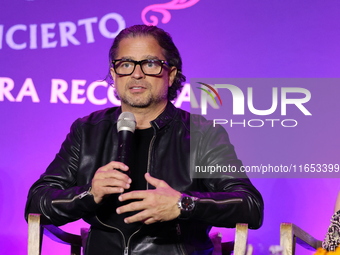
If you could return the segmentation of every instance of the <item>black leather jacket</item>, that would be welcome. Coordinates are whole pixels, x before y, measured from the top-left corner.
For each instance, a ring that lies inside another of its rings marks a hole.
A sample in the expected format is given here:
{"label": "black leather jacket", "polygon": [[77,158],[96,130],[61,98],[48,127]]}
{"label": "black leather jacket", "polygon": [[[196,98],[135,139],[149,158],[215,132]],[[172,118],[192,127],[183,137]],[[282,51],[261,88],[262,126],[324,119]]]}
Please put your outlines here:
{"label": "black leather jacket", "polygon": [[[179,218],[172,221],[143,225],[134,233],[130,236],[123,237],[124,224],[113,225],[115,220],[116,197],[112,196],[108,202],[97,205],[89,191],[92,179],[97,169],[115,159],[117,147],[117,133],[116,122],[121,112],[121,108],[111,108],[96,112],[86,117],[76,120],[72,125],[71,130],[54,160],[37,182],[33,184],[29,192],[25,215],[31,212],[41,213],[55,225],[62,225],[82,218],[91,224],[91,231],[89,235],[87,250],[88,254],[124,254],[124,251],[131,254],[210,254],[212,250],[212,244],[208,236],[211,226],[226,227],[235,227],[235,223],[248,223],[250,228],[258,228],[262,225],[263,211],[263,201],[261,195],[251,183],[245,174],[238,171],[242,163],[238,160],[225,130],[220,126],[213,127],[212,123],[197,115],[192,115],[168,103],[166,109],[158,118],[151,122],[155,132],[150,144],[147,171],[153,176],[163,180],[173,188],[186,194],[199,198],[193,211],[183,219]],[[198,169],[204,170],[204,166],[231,166],[236,172],[197,173]]]}

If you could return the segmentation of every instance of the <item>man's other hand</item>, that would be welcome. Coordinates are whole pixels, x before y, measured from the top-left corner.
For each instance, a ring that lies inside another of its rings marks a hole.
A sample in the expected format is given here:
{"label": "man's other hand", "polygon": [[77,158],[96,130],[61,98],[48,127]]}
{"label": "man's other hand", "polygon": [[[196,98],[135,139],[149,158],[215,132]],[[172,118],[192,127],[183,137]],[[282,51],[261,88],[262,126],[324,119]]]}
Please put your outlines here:
{"label": "man's other hand", "polygon": [[118,193],[122,193],[126,189],[130,189],[131,180],[128,175],[121,171],[127,171],[129,168],[124,163],[112,161],[106,165],[99,168],[96,172],[92,180],[92,184],[91,193],[93,194],[96,204],[100,203],[105,195],[113,194]]}
{"label": "man's other hand", "polygon": [[148,190],[130,191],[132,192],[125,193],[119,196],[119,201],[133,200],[131,199],[138,200],[117,208],[117,213],[121,214],[126,212],[141,211],[130,217],[123,219],[127,223],[139,222],[140,221],[149,224],[161,221],[168,221],[177,218],[180,214],[180,210],[178,207],[177,203],[181,196],[181,193],[173,189],[164,181],[150,176],[149,173],[145,173],[145,178],[147,182],[155,187],[157,189]]}

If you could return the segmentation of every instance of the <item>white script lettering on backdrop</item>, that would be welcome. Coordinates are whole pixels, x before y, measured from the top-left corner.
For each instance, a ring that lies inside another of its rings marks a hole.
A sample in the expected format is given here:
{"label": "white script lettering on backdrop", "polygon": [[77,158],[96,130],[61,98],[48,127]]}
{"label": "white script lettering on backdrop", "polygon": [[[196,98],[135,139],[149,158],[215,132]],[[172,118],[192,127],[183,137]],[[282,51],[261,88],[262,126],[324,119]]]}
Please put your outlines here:
{"label": "white script lettering on backdrop", "polygon": [[[3,25],[0,25],[0,50],[5,42],[10,48],[15,50],[45,48],[67,47],[69,44],[78,45],[95,42],[94,29],[97,29],[103,37],[110,38],[114,38],[120,31],[126,27],[124,18],[119,13],[109,13],[101,17],[92,17],[78,20],[77,23],[66,21],[55,23],[29,24],[17,24],[7,28]],[[114,31],[109,30],[108,23],[116,22],[118,28]],[[76,34],[80,34],[82,38],[85,33],[86,42],[81,42]],[[13,39],[19,35],[21,35],[21,39]],[[39,44],[38,38],[42,39]]]}
{"label": "white script lettering on backdrop", "polygon": [[[114,105],[120,105],[120,100],[115,96],[114,87],[108,85],[106,81],[93,81],[86,87],[87,82],[86,80],[72,79],[70,83],[62,79],[51,79],[51,88],[49,102],[52,103],[75,104],[83,104],[87,101],[95,105],[104,105],[108,103],[108,101]],[[12,78],[6,77],[0,77],[0,101],[21,102],[23,101],[24,97],[28,97],[34,103],[40,103],[40,99],[39,94],[35,86],[32,78],[26,78],[23,84],[15,84],[15,82]],[[175,103],[176,107],[181,107],[183,102],[190,102],[190,84],[185,84]],[[16,86],[20,87],[19,92],[15,95],[13,91]],[[107,96],[97,96],[99,91]],[[70,92],[70,96],[66,96],[66,92]],[[194,107],[198,107],[197,101]]]}

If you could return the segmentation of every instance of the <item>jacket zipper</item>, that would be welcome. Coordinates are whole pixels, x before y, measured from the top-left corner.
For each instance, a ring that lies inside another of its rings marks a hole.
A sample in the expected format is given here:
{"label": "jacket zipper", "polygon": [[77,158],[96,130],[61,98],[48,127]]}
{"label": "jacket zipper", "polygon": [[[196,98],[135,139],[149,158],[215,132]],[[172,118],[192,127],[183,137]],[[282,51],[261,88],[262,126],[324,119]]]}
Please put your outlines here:
{"label": "jacket zipper", "polygon": [[[153,146],[153,145],[156,137],[155,133],[150,142],[150,144],[148,154],[148,158],[147,173],[149,173],[151,161],[151,154]],[[176,229],[178,237],[182,236],[181,235],[180,225],[178,224],[177,223]],[[186,255],[186,253],[183,248],[181,243],[179,243],[179,247],[181,252],[182,252],[183,255]],[[149,189],[149,185],[147,182],[147,190]],[[125,254],[123,255],[125,255],[129,254],[127,253]]]}
{"label": "jacket zipper", "polygon": [[103,225],[109,228],[116,230],[120,233],[123,238],[124,246],[125,244],[124,253],[122,254],[127,255],[129,254],[129,245],[132,237],[138,232],[139,232],[141,228],[140,228],[132,234],[129,236],[128,241],[127,243],[126,240],[126,239],[122,231],[119,229],[115,227],[113,227],[104,223],[101,221],[100,220],[97,216],[95,216],[98,221]]}
{"label": "jacket zipper", "polygon": [[230,199],[220,200],[207,199],[201,198],[203,199],[199,199],[199,202],[208,203],[222,204],[235,203],[239,203],[243,202],[243,199],[241,198],[234,198]]}
{"label": "jacket zipper", "polygon": [[[148,154],[148,160],[147,169],[147,173],[149,173],[151,161],[151,153],[152,149],[156,136],[156,134],[154,134],[150,142],[150,144]],[[149,183],[147,183],[146,188],[147,191],[149,188]]]}
{"label": "jacket zipper", "polygon": [[88,195],[93,195],[90,192],[91,187],[88,191],[85,191],[82,193],[73,197],[72,199],[68,199],[54,200],[53,199],[52,204],[55,203],[65,203],[72,202],[77,199],[81,199]]}
{"label": "jacket zipper", "polygon": [[[98,217],[96,215],[97,220],[102,224],[105,226],[109,227],[109,228],[117,230],[122,235],[124,242],[125,246],[124,251],[124,255],[128,255],[129,253],[129,248],[130,242],[133,236],[140,231],[141,228],[139,229],[129,236],[127,243],[126,242],[125,237],[121,230],[119,230],[119,229],[106,224],[100,221]],[[156,137],[156,135],[154,134],[150,142],[149,150],[148,155],[147,173],[149,173],[150,163],[151,159],[150,161],[151,156],[152,146]],[[148,183],[146,189],[149,190]]]}
{"label": "jacket zipper", "polygon": [[[128,255],[129,253],[129,247],[131,239],[136,233],[140,231],[140,229],[139,229],[129,236],[127,244],[125,241],[125,237],[123,233],[118,229],[117,230],[122,234],[124,241],[125,245],[126,245],[124,249],[124,255]],[[148,155],[147,173],[149,173],[151,153],[151,149],[155,139],[156,135],[154,134],[150,142],[149,150]],[[146,189],[148,190],[148,182],[147,185]],[[100,221],[97,216],[95,217]],[[114,228],[114,227],[109,226],[109,227]]]}
{"label": "jacket zipper", "polygon": [[[125,238],[123,233],[118,229],[117,230],[122,234],[124,241],[125,245],[126,245],[124,249],[124,255],[128,255],[129,253],[129,247],[131,239],[136,233],[140,231],[141,228],[139,229],[129,236],[128,241],[129,242],[125,243]],[[150,144],[148,154],[148,160],[147,169],[147,173],[149,173],[150,163],[151,149],[153,144],[156,137],[156,135],[154,134],[150,142]],[[147,191],[149,189],[148,182],[146,187]],[[99,220],[98,217],[97,219]]]}

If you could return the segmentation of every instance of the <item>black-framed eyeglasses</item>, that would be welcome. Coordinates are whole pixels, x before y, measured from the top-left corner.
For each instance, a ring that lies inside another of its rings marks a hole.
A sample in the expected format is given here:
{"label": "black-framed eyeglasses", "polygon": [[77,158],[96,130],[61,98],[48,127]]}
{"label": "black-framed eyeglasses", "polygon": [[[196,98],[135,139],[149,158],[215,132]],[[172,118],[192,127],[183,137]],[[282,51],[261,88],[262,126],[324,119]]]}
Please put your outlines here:
{"label": "black-framed eyeglasses", "polygon": [[146,75],[158,75],[162,72],[163,66],[163,64],[169,65],[165,60],[151,59],[145,59],[140,61],[136,61],[128,59],[117,59],[112,61],[113,67],[117,75],[131,75],[134,71],[136,67],[136,65],[140,65],[142,72]]}

